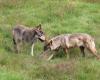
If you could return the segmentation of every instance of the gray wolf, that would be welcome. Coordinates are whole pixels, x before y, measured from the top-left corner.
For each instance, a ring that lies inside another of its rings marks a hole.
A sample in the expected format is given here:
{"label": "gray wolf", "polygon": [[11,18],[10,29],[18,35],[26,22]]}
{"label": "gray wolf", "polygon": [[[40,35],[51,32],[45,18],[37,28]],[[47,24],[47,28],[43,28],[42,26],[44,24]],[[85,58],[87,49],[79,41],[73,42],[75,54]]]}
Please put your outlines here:
{"label": "gray wolf", "polygon": [[32,45],[31,50],[31,55],[33,56],[34,55],[33,52],[34,44],[37,39],[38,39],[42,42],[46,41],[45,40],[45,36],[43,30],[42,32],[41,24],[38,25],[34,28],[29,28],[23,25],[17,25],[14,27],[12,31],[13,37],[14,48],[17,53],[19,53],[20,49],[20,47],[22,44],[23,43],[28,43]]}

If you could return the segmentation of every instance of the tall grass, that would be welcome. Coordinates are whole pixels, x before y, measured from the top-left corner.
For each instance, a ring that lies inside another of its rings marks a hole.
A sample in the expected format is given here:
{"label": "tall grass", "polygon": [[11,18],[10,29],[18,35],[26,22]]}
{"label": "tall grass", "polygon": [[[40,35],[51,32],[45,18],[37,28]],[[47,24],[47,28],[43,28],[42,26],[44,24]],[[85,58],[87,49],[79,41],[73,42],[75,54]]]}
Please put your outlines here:
{"label": "tall grass", "polygon": [[21,24],[25,25],[29,27],[33,27],[33,28],[37,25],[41,23],[43,29],[45,33],[48,38],[52,38],[52,37],[60,34],[71,33],[82,32],[87,33],[91,35],[95,38],[96,45],[99,55],[100,49],[100,40],[99,36],[100,30],[100,5],[99,0],[0,0],[0,80],[99,80],[100,76],[99,77],[100,72],[99,68],[100,64],[90,53],[86,51],[86,58],[82,58],[79,50],[77,49],[72,49],[69,51],[70,57],[68,60],[65,54],[61,51],[55,53],[59,53],[54,57],[54,59],[50,61],[43,60],[36,56],[39,56],[43,50],[43,43],[42,43],[38,41],[35,45],[34,51],[35,57],[31,57],[30,52],[31,46],[22,47],[24,48],[20,54],[15,54],[13,50],[12,34],[12,30],[15,25],[17,24]]}

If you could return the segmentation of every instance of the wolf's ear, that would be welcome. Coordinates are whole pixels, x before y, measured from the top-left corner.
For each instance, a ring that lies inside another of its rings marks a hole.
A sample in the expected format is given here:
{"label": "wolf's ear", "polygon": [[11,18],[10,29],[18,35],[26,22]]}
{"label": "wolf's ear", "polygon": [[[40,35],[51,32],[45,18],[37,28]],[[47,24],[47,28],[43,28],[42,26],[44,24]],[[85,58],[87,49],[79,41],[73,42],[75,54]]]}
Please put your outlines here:
{"label": "wolf's ear", "polygon": [[43,29],[42,28],[40,23],[36,28],[39,30]]}
{"label": "wolf's ear", "polygon": [[49,45],[52,45],[52,40],[50,40]]}

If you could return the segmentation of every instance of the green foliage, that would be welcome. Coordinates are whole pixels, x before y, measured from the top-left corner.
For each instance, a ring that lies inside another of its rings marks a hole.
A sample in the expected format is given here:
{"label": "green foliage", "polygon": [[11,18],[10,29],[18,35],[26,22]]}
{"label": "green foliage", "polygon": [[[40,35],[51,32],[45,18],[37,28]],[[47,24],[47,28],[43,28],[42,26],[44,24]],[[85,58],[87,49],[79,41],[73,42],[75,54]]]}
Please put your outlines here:
{"label": "green foliage", "polygon": [[22,78],[21,74],[20,76],[19,73],[13,72],[8,72],[4,70],[0,70],[0,80],[25,80],[23,76]]}

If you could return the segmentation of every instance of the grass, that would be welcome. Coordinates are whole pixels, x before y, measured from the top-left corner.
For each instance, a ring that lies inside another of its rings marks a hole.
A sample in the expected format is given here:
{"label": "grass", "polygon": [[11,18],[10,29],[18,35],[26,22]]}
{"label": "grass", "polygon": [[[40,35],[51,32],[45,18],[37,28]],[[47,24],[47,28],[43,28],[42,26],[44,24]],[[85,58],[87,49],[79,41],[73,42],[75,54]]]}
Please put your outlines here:
{"label": "grass", "polygon": [[60,34],[69,33],[82,32],[87,33],[91,35],[95,38],[96,45],[99,55],[100,49],[100,39],[99,35],[100,31],[100,1],[98,0],[48,0],[19,0],[0,0],[0,80],[99,80],[100,76],[99,77],[100,72],[99,68],[100,66],[100,62],[93,57],[90,53],[86,51],[86,58],[82,58],[80,53],[78,49],[71,49],[69,53],[70,53],[70,58],[68,59],[62,51],[59,51],[57,55],[53,60],[49,61],[43,60],[38,58],[37,56],[41,54],[43,46],[43,43],[42,43],[38,41],[35,45],[34,54],[35,52],[35,57],[31,57],[30,54],[30,48],[29,46],[23,49],[21,54],[16,54],[13,52],[12,35],[11,31],[16,24],[21,24],[25,25],[29,27],[34,27],[39,24],[41,23],[44,31],[47,37],[51,38],[52,37]]}

